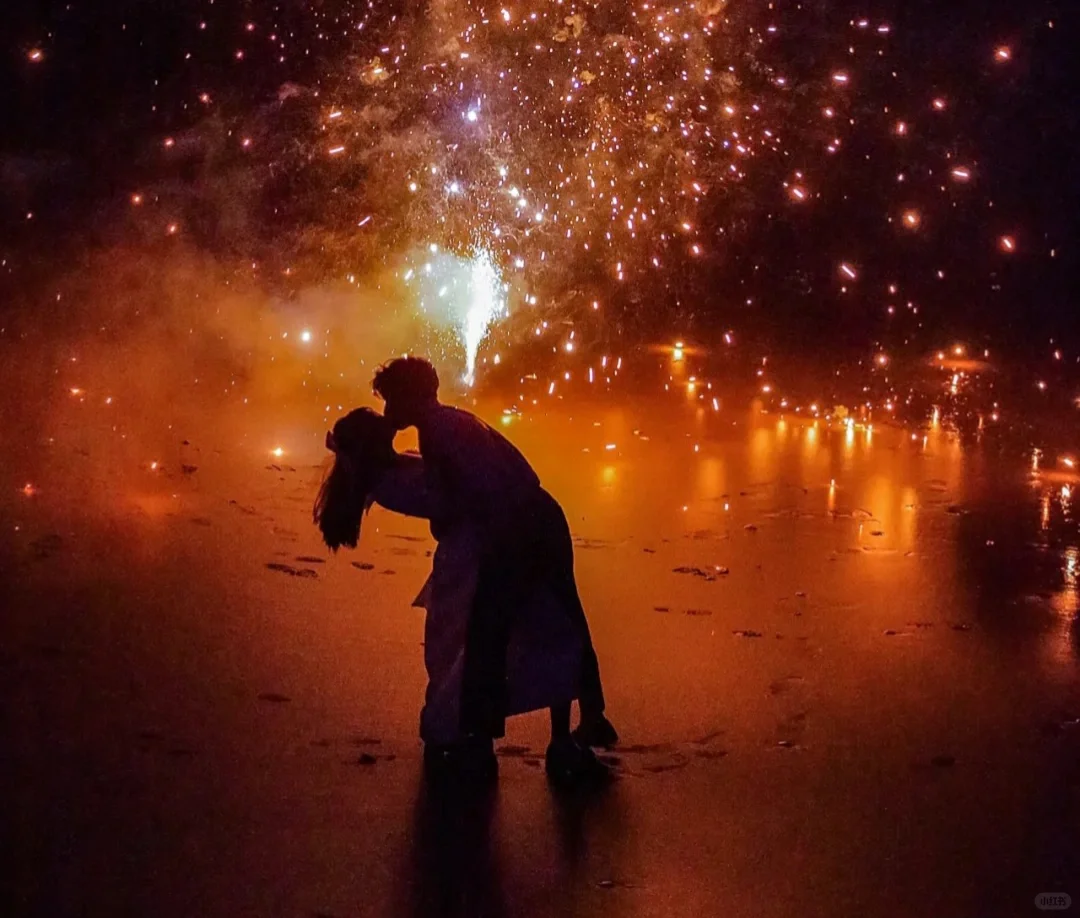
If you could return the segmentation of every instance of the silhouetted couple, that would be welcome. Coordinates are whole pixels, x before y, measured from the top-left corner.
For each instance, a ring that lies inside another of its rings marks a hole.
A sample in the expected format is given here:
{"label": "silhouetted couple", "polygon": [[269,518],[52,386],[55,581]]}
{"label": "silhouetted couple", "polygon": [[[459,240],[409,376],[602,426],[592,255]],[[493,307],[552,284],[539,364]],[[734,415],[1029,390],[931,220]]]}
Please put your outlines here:
{"label": "silhouetted couple", "polygon": [[[574,577],[572,538],[562,508],[543,488],[525,457],[504,437],[473,414],[438,402],[439,379],[430,362],[407,356],[390,362],[377,371],[372,388],[385,403],[385,415],[361,407],[339,420],[325,442],[336,458],[315,505],[315,518],[330,549],[357,545],[363,515],[373,502],[393,512],[429,520],[436,546],[430,578],[414,604],[426,608],[425,661],[429,680],[421,721],[426,767],[432,775],[490,779],[498,773],[492,741],[504,735],[507,716],[549,708],[552,734],[546,757],[547,772],[556,781],[573,782],[602,779],[607,773],[592,748],[614,745],[618,735],[607,718],[597,659]],[[392,443],[397,432],[410,426],[418,429],[420,455],[396,453]],[[579,702],[580,725],[570,730],[571,702]]]}

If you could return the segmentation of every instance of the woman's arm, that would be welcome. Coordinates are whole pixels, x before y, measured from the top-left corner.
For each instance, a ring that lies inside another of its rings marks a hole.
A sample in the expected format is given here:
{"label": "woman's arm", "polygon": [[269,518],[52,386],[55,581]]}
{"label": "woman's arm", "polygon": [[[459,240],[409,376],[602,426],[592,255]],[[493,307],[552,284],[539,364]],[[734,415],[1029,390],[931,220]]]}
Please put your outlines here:
{"label": "woman's arm", "polygon": [[398,454],[393,465],[380,478],[372,492],[372,499],[385,509],[408,516],[430,520],[442,516],[442,501],[436,488],[432,486],[422,457],[411,454]]}

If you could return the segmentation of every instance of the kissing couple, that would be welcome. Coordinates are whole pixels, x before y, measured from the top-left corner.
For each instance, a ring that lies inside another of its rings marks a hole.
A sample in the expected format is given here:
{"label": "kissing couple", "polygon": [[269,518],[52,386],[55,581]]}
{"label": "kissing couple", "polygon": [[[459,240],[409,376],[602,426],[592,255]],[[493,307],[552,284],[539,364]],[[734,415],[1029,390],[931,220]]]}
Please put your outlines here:
{"label": "kissing couple", "polygon": [[[493,740],[504,736],[506,717],[548,708],[552,735],[544,761],[551,780],[571,784],[607,778],[608,770],[592,749],[614,745],[619,737],[606,715],[599,667],[575,579],[572,537],[563,509],[543,488],[528,461],[510,441],[473,414],[438,401],[439,378],[433,366],[423,358],[405,357],[390,361],[376,372],[372,389],[385,402],[385,413],[361,407],[339,419],[325,441],[335,461],[318,494],[313,516],[329,549],[356,548],[364,515],[374,502],[393,512],[428,520],[436,545],[430,577],[413,605],[425,608],[425,664],[429,680],[420,724],[426,774],[485,781],[498,776]],[[420,455],[395,452],[393,441],[397,431],[417,427]],[[579,703],[580,725],[571,732],[571,704]]]}

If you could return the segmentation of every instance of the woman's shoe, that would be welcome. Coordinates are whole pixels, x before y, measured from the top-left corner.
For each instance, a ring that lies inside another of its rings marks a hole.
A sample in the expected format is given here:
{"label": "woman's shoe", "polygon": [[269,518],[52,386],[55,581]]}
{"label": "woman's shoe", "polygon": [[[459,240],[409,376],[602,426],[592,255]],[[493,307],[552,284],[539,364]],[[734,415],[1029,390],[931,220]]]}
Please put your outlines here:
{"label": "woman's shoe", "polygon": [[427,744],[424,748],[424,770],[426,777],[432,780],[485,784],[497,779],[498,769],[492,740],[470,739],[460,743],[441,745]]}

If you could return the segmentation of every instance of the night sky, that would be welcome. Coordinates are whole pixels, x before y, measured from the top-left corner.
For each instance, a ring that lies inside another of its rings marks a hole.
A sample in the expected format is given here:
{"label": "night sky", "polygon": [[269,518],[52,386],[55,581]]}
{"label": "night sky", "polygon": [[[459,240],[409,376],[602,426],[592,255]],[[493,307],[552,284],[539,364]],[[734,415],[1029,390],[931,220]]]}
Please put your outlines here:
{"label": "night sky", "polygon": [[[552,313],[573,316],[582,298],[603,296],[610,320],[629,334],[649,334],[675,323],[761,334],[781,343],[815,339],[934,347],[940,335],[960,334],[1037,350],[1080,331],[1072,303],[1080,184],[1072,160],[1078,138],[1065,4],[914,0],[866,5],[843,2],[701,4],[701,15],[732,16],[732,35],[756,35],[775,22],[766,44],[729,40],[712,58],[737,61],[741,95],[784,74],[783,106],[769,127],[785,137],[786,155],[754,151],[740,181],[710,187],[694,200],[693,252],[659,227],[684,176],[670,177],[679,148],[674,124],[660,122],[665,144],[639,185],[652,225],[630,239],[570,250],[531,238],[512,250],[490,202],[504,185],[460,163],[481,147],[458,146],[459,108],[489,103],[487,75],[471,61],[401,67],[388,84],[364,72],[390,43],[439,19],[406,2],[379,6],[331,0],[269,4],[233,0],[36,3],[5,3],[2,56],[7,128],[0,137],[0,228],[7,288],[24,294],[90,249],[116,245],[196,247],[237,266],[256,261],[270,289],[329,283],[387,262],[393,251],[433,239],[454,250],[488,249],[503,269],[526,260],[527,287],[541,292]],[[389,136],[404,147],[421,123],[465,178],[417,211],[402,203],[410,166],[390,166]],[[504,100],[516,123],[499,126],[496,139],[519,173],[532,175],[569,149],[544,110],[531,111],[536,89],[526,103]],[[370,123],[350,135],[348,167],[335,168],[326,112],[344,98],[358,112],[382,98],[403,99],[390,121]],[[528,7],[453,0],[445,21],[416,40],[431,55],[438,29],[469,35],[467,20],[525,19]],[[605,5],[585,2],[582,34],[559,37],[520,73],[540,88],[555,57],[590,39]],[[560,217],[601,242],[607,211],[591,201],[576,222],[547,175],[547,221]],[[610,137],[595,108],[565,129]],[[437,108],[412,86],[441,66]],[[791,198],[803,171],[810,199],[803,207]],[[949,170],[961,164],[974,170],[970,182],[950,181]],[[699,169],[709,166],[711,143],[692,148]],[[831,94],[837,98],[835,119],[819,117]],[[604,92],[603,72],[581,91]],[[895,137],[896,121],[907,120],[911,137]],[[834,132],[843,141],[834,152],[821,150]],[[843,265],[855,266],[857,280],[845,284]],[[636,96],[614,119],[638,112]],[[692,131],[716,127],[697,114]],[[626,251],[626,279],[613,276]]]}

